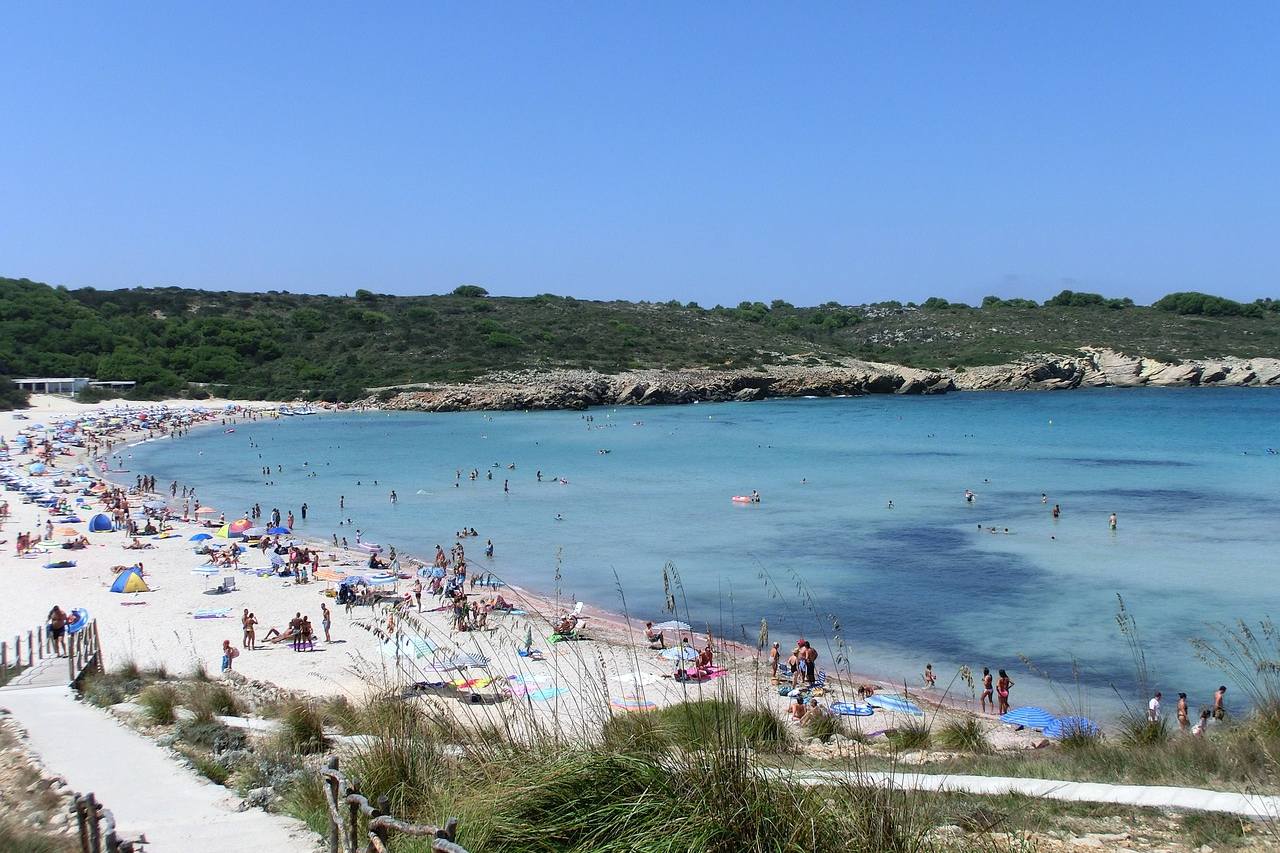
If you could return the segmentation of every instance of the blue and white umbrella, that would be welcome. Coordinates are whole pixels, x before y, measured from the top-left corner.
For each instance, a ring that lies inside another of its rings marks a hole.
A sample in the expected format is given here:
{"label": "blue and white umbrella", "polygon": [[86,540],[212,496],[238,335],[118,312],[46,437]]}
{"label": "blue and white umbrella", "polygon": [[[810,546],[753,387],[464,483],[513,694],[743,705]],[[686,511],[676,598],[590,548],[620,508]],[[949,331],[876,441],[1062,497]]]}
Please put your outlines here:
{"label": "blue and white umbrella", "polygon": [[1043,729],[1055,722],[1056,718],[1044,709],[1032,705],[1015,709],[1001,716],[1001,721],[1005,723],[1031,729]]}
{"label": "blue and white umbrella", "polygon": [[1043,728],[1043,732],[1046,737],[1058,739],[1075,735],[1081,735],[1095,737],[1101,734],[1100,727],[1093,721],[1081,716],[1063,716],[1055,719]]}
{"label": "blue and white umbrella", "polygon": [[660,653],[663,658],[674,661],[681,660],[696,660],[698,656],[698,652],[689,646],[682,645],[669,648],[664,650]]}

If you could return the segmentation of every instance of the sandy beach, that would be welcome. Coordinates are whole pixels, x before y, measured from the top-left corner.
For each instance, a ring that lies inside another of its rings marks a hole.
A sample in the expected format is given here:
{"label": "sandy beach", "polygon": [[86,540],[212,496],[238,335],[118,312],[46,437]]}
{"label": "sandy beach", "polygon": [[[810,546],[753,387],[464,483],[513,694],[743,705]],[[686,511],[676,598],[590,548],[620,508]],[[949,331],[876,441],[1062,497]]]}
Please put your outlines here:
{"label": "sandy beach", "polygon": [[[473,717],[583,733],[615,714],[709,696],[732,695],[786,712],[787,700],[768,676],[768,663],[755,649],[714,639],[715,665],[709,677],[676,681],[673,661],[645,643],[643,623],[576,602],[552,600],[515,586],[469,588],[472,597],[503,596],[516,609],[491,613],[484,630],[453,631],[451,610],[425,593],[421,613],[411,604],[395,616],[393,635],[388,633],[388,608],[338,606],[332,582],[297,583],[273,573],[264,552],[248,549],[238,568],[194,573],[208,563],[190,537],[214,531],[219,522],[171,521],[164,536],[142,537],[145,550],[128,550],[125,532],[89,532],[87,522],[100,507],[97,495],[81,495],[84,483],[54,487],[84,464],[97,480],[99,468],[81,447],[65,447],[43,474],[31,474],[34,457],[12,440],[20,431],[68,419],[101,418],[121,410],[121,404],[78,405],[62,398],[36,397],[27,411],[0,413],[0,432],[10,443],[10,458],[0,466],[23,473],[25,480],[75,495],[78,523],[65,524],[19,492],[5,490],[10,512],[2,528],[0,562],[9,593],[0,600],[0,622],[10,636],[42,626],[51,607],[84,608],[98,623],[110,667],[130,662],[180,673],[199,666],[217,674],[224,639],[241,648],[241,615],[246,608],[258,618],[258,649],[243,651],[233,665],[237,674],[291,691],[362,698],[372,689],[399,689],[414,683],[454,682],[422,691]],[[241,419],[274,416],[274,405],[221,400],[147,404],[195,418],[190,428],[232,430]],[[332,610],[331,642],[318,641],[313,649],[294,651],[288,643],[262,643],[270,628],[284,630],[295,614],[304,614],[320,632],[322,602]],[[320,567],[324,575],[367,573],[368,553],[309,541],[321,550]],[[882,690],[900,693],[882,680],[832,672],[823,703],[856,701],[855,684],[872,683]],[[111,435],[112,449],[127,465],[128,447],[143,440],[182,441],[164,433],[120,425]],[[117,568],[141,563],[150,592],[110,592]],[[553,622],[577,606],[587,640],[552,642]],[[15,540],[23,530],[43,535],[50,520],[56,534],[32,555],[16,557]],[[947,702],[928,693],[912,694],[930,713],[959,714],[965,702]],[[165,484],[156,484],[163,494],[132,494],[131,505],[164,500],[171,514],[181,512],[182,500],[171,498]],[[440,664],[458,654],[478,655],[487,665],[455,670]],[[401,579],[393,588],[401,596],[412,591],[412,561],[402,554]],[[82,551],[61,549],[69,526],[90,541]],[[875,729],[893,728],[900,715],[880,710],[866,724]],[[116,470],[108,474],[122,487],[133,487],[142,472]],[[230,521],[237,517],[238,508],[214,507]],[[681,632],[666,631],[668,645],[679,642]],[[706,646],[707,637],[689,636],[695,648]],[[796,638],[780,637],[784,656]],[[217,592],[227,579],[233,579],[235,591]],[[833,652],[820,647],[820,669]],[[74,567],[44,568],[71,559]],[[520,654],[531,640],[535,655]]]}

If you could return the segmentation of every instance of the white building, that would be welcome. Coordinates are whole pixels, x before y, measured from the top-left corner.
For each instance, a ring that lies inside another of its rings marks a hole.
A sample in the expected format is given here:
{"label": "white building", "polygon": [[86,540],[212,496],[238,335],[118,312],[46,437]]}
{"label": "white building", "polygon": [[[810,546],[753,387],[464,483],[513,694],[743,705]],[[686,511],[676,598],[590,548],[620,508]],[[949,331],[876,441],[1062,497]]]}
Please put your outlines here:
{"label": "white building", "polygon": [[121,389],[133,388],[137,384],[133,381],[96,381],[86,377],[64,377],[62,378],[16,378],[12,380],[14,384],[34,394],[44,394],[70,396],[78,393],[88,387],[103,387]]}

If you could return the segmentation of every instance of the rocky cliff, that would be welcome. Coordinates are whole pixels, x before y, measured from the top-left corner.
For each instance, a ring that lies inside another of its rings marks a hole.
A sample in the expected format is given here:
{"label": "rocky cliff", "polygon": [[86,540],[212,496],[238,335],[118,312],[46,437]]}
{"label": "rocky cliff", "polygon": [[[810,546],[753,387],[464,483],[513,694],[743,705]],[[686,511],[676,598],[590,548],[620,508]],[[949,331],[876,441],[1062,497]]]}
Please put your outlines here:
{"label": "rocky cliff", "polygon": [[1087,349],[1073,355],[1032,356],[1013,364],[943,371],[930,371],[889,364],[849,361],[839,366],[776,365],[762,370],[644,370],[608,375],[582,369],[492,374],[470,383],[426,386],[397,392],[388,399],[373,396],[364,403],[386,409],[428,411],[578,409],[603,405],[677,404],[704,401],[749,401],[776,397],[833,396],[858,396],[870,394],[934,394],[957,390],[1060,390],[1097,387],[1172,386],[1280,386],[1280,359],[1221,359],[1171,364],[1100,349]]}

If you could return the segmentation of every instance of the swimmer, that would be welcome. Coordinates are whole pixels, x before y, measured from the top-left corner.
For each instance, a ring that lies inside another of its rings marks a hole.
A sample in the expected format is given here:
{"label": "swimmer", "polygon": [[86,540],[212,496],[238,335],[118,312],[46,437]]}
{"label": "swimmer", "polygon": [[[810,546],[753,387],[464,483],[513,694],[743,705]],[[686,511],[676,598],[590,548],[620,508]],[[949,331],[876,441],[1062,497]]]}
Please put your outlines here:
{"label": "swimmer", "polygon": [[1110,514],[1109,521],[1109,528],[1112,532],[1117,530],[1117,514],[1114,512]]}

